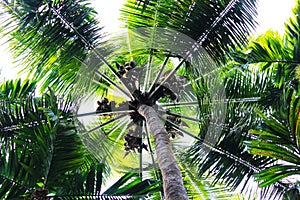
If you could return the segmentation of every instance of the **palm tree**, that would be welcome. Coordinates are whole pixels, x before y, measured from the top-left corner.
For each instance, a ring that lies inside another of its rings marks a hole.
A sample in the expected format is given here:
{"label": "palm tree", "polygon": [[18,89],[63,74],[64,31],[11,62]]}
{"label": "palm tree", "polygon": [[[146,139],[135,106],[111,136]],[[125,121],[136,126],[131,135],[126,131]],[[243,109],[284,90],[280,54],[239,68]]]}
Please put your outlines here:
{"label": "palm tree", "polygon": [[[227,130],[225,129],[218,146],[223,152],[212,152],[204,158],[201,154],[201,142],[192,147],[186,157],[192,163],[198,166],[199,175],[203,175],[209,171],[209,175],[216,174],[215,182],[220,181],[225,182],[234,189],[238,187],[243,182],[245,182],[244,188],[247,188],[247,184],[254,176],[256,181],[262,189],[259,199],[280,199],[284,196],[290,196],[291,199],[299,194],[294,183],[287,184],[288,179],[282,180],[282,176],[276,176],[277,179],[271,176],[282,170],[282,174],[288,173],[292,174],[288,166],[279,167],[282,163],[286,164],[285,158],[279,156],[284,153],[290,157],[297,157],[296,146],[293,142],[287,147],[275,138],[279,138],[279,132],[273,130],[282,127],[296,126],[295,121],[288,121],[293,119],[292,115],[289,110],[292,106],[295,109],[296,105],[291,106],[292,99],[290,94],[294,93],[297,94],[298,88],[297,78],[295,78],[299,61],[299,1],[294,10],[294,15],[286,22],[286,33],[282,36],[275,32],[270,31],[252,40],[244,49],[228,53],[230,57],[229,68],[225,69],[228,88],[225,90],[235,95],[235,98],[247,98],[252,100],[252,103],[236,102],[229,111],[228,120],[226,124],[228,124]],[[285,128],[280,133],[286,132],[285,136],[281,135],[280,139],[290,141],[293,134]],[[230,159],[223,153],[228,151],[236,156]],[[288,150],[283,151],[284,148],[295,149],[294,153]],[[242,163],[236,160],[243,160],[247,162]],[[256,131],[248,132],[252,129]]]}
{"label": "palm tree", "polygon": [[[31,74],[43,81],[44,88],[49,85],[62,92],[75,88],[75,92],[81,91],[79,87],[87,86],[108,98],[99,103],[99,115],[106,121],[97,127],[102,129],[114,122],[121,122],[129,114],[128,124],[133,121],[132,129],[137,130],[137,135],[126,135],[141,138],[145,132],[150,150],[152,144],[148,132],[153,133],[159,166],[162,173],[166,199],[187,199],[180,172],[172,152],[168,134],[174,135],[182,134],[187,135],[199,141],[209,149],[214,149],[214,145],[206,141],[206,137],[216,140],[218,135],[207,134],[210,130],[208,124],[220,122],[223,118],[218,118],[217,112],[212,111],[213,104],[220,105],[217,100],[224,99],[224,93],[221,89],[217,91],[222,96],[211,94],[221,88],[221,84],[218,75],[214,74],[215,66],[214,62],[221,63],[225,61],[225,52],[237,45],[243,45],[255,24],[253,20],[255,13],[255,1],[246,0],[242,1],[171,1],[128,1],[123,11],[129,33],[137,40],[137,44],[142,44],[142,48],[129,48],[120,52],[115,52],[108,43],[101,43],[98,29],[93,18],[94,12],[82,1],[47,1],[33,2],[29,1],[12,3],[8,1],[1,2],[13,16],[13,20],[18,19],[17,26],[5,28],[11,31],[15,44],[14,48],[16,55],[22,56],[26,53],[31,52],[24,60],[24,64],[30,65]],[[112,107],[111,91],[116,91],[126,97],[123,104]],[[145,144],[139,140],[135,139],[140,145],[134,143],[126,144],[129,150],[137,149],[141,151]],[[136,69],[124,76],[123,70],[129,66]],[[183,90],[182,95],[178,89],[190,85],[192,93]],[[190,105],[192,113],[188,113],[187,109],[178,109],[183,105]],[[127,134],[126,126],[124,125],[120,134],[122,136]],[[140,71],[146,72],[141,76],[133,76]],[[159,118],[163,118],[167,122],[162,126]],[[131,86],[133,81],[139,82],[136,87]],[[171,63],[177,57],[179,64]],[[89,50],[93,50],[87,59],[86,56]],[[77,69],[83,64],[83,72]],[[113,62],[122,63],[112,67]],[[94,128],[87,131],[91,133],[98,128]],[[74,81],[78,79],[78,84],[74,87]],[[167,44],[168,48],[158,45]],[[112,131],[121,127],[112,127]],[[213,132],[218,132],[219,128],[215,128]],[[125,62],[135,60],[127,65]],[[99,61],[103,62],[103,66],[99,65]],[[100,50],[95,48],[100,44]],[[201,69],[196,66],[206,66]],[[109,120],[109,115],[115,117]],[[151,42],[145,43],[149,38]],[[190,130],[196,127],[196,131]],[[44,47],[49,44],[48,48]]]}
{"label": "palm tree", "polygon": [[40,193],[47,194],[46,188],[52,189],[53,184],[58,183],[63,184],[63,180],[68,176],[65,172],[76,169],[83,165],[84,157],[83,149],[80,145],[80,139],[76,134],[74,124],[68,122],[68,113],[71,108],[69,104],[62,104],[62,102],[57,103],[57,99],[52,93],[45,95],[41,98],[34,98],[33,94],[35,87],[35,83],[28,81],[21,83],[20,80],[14,82],[10,81],[3,83],[1,88],[3,92],[1,104],[1,155],[6,155],[1,157],[1,196],[8,198],[12,198],[20,195],[24,195],[26,192],[33,193],[39,192],[33,189],[38,185]]}
{"label": "palm tree", "polygon": [[297,181],[293,181],[293,176],[298,175],[300,166],[299,161],[299,146],[298,142],[299,133],[298,129],[299,123],[298,124],[299,116],[299,99],[297,96],[299,93],[298,84],[296,90],[291,88],[287,89],[287,96],[286,103],[288,104],[286,110],[280,113],[276,113],[272,116],[268,117],[264,115],[264,121],[261,130],[251,130],[250,132],[252,136],[251,140],[245,142],[251,154],[256,155],[265,156],[272,159],[272,164],[255,174],[255,179],[260,183],[260,187],[265,187],[272,184],[281,184],[286,188],[285,197],[287,199],[299,199],[299,184]]}
{"label": "palm tree", "polygon": [[135,173],[127,173],[122,177],[112,186],[102,193],[100,193],[101,188],[105,175],[105,164],[97,162],[97,160],[87,152],[76,129],[72,110],[74,107],[72,103],[59,100],[57,98],[51,90],[41,97],[34,97],[35,82],[27,81],[21,82],[19,79],[15,81],[7,81],[1,85],[1,112],[0,151],[1,155],[0,166],[0,185],[1,183],[0,194],[1,198],[10,199],[28,198],[39,199],[45,199],[49,197],[55,197],[67,199],[90,197],[105,199],[134,199],[141,198],[154,192],[159,190],[159,182],[148,179],[140,180]]}

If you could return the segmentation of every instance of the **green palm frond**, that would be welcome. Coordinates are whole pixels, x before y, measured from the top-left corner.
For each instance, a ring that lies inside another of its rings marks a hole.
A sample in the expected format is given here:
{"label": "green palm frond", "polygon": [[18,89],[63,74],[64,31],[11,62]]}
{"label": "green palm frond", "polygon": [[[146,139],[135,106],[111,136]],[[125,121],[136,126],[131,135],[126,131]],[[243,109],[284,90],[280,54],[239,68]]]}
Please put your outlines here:
{"label": "green palm frond", "polygon": [[[271,166],[275,163],[271,157],[282,157],[287,158],[288,149],[273,146],[267,140],[265,145],[261,141],[251,140],[258,149],[253,151],[255,156],[250,155],[242,141],[251,139],[254,136],[248,132],[249,129],[258,127],[263,119],[260,115],[255,114],[255,112],[273,113],[276,116],[285,112],[286,101],[285,96],[287,92],[286,85],[297,89],[298,86],[293,75],[298,62],[298,57],[293,57],[294,53],[298,48],[297,40],[292,38],[296,36],[295,25],[297,20],[292,20],[293,22],[289,30],[293,30],[293,37],[285,37],[289,41],[293,41],[296,43],[289,42],[287,47],[281,36],[273,32],[268,32],[265,36],[261,36],[252,42],[245,49],[245,53],[239,57],[233,56],[235,62],[231,62],[223,69],[225,77],[226,93],[231,101],[235,99],[237,103],[227,106],[227,118],[223,132],[215,148],[220,149],[222,153],[212,151],[207,157],[203,156],[204,147],[201,142],[196,143],[187,154],[190,160],[199,167],[200,174],[207,175],[215,175],[215,182],[222,181],[234,188],[238,186],[243,182],[253,182],[253,177],[262,184],[261,186],[269,186],[253,192],[253,196],[260,191],[260,199],[268,199],[272,196],[277,198],[281,198],[288,187],[279,181],[284,177],[277,175],[281,172],[283,173],[287,167],[279,165],[277,168],[278,174],[273,173]],[[267,157],[262,155],[266,148],[273,149],[278,149],[277,153],[270,153]],[[284,133],[283,129],[276,128],[277,132]],[[284,141],[285,135],[280,138],[274,139]],[[230,154],[235,155],[238,160],[234,160],[234,156],[230,158]],[[260,178],[258,174],[260,171],[264,172]],[[268,127],[280,127],[274,124]],[[294,169],[290,173],[297,174]],[[266,137],[263,131],[261,137]],[[287,159],[293,159],[292,155]],[[251,103],[246,101],[254,100]],[[282,123],[276,119],[277,123]],[[268,168],[270,170],[261,171]],[[295,156],[294,161],[298,159]],[[247,190],[247,186],[243,189]],[[277,184],[271,184],[277,182]]]}
{"label": "green palm frond", "polygon": [[217,184],[213,186],[213,180],[212,178],[204,177],[200,177],[200,178],[195,174],[197,174],[196,170],[193,169],[193,167],[186,165],[188,164],[180,163],[179,165],[183,172],[183,177],[185,185],[188,194],[191,199],[201,199],[205,200],[214,199],[220,199],[224,200],[228,199],[234,200],[232,199],[238,200],[238,195],[233,192],[228,191],[228,189],[224,186]]}
{"label": "green palm frond", "polygon": [[[250,113],[257,109],[256,105],[252,107],[243,105],[238,107],[234,106],[230,107],[227,112],[231,112],[231,117],[226,119],[226,126],[223,127],[223,130],[218,142],[207,155],[205,153],[206,149],[201,141],[197,142],[193,147],[191,147],[187,153],[187,160],[195,164],[198,168],[198,172],[200,176],[210,172],[210,175],[216,175],[214,183],[222,181],[225,184],[235,189],[247,176],[249,177],[256,171],[258,166],[268,163],[264,158],[254,157],[247,153],[241,143],[245,137],[250,124],[254,125],[255,121],[250,120],[250,121],[244,120],[251,117]],[[240,111],[244,111],[244,116],[239,116]],[[250,108],[252,109],[247,111],[248,115],[246,115],[245,110]]]}
{"label": "green palm frond", "polygon": [[64,187],[64,180],[69,178],[71,171],[80,168],[84,163],[85,150],[72,120],[70,120],[71,108],[69,102],[59,102],[56,96],[51,92],[40,98],[29,97],[26,99],[15,101],[8,104],[2,104],[1,115],[7,117],[1,117],[1,129],[0,134],[1,138],[0,149],[1,156],[1,187],[0,191],[1,197],[6,198],[20,197],[26,193],[32,194],[36,188],[46,188],[51,191],[57,187]]}
{"label": "green palm frond", "polygon": [[37,82],[28,80],[22,81],[20,80],[22,79],[17,79],[15,80],[6,81],[0,85],[0,99],[3,100],[15,100],[19,99],[26,98],[34,93],[36,87],[36,83]]}
{"label": "green palm frond", "polygon": [[56,196],[73,195],[99,195],[104,182],[106,171],[107,170],[105,164],[97,162],[94,158],[90,157],[89,156],[89,161],[94,160],[85,167],[82,167],[78,169],[74,170],[69,174],[73,175],[71,176],[66,180],[65,181],[65,187],[58,189],[55,194]]}
{"label": "green palm frond", "polygon": [[[283,36],[277,32],[270,30],[263,34],[257,37],[252,39],[244,50],[233,53],[229,53],[230,57],[234,60],[241,64],[248,65],[255,65],[258,69],[263,71],[267,73],[269,77],[274,80],[274,86],[278,88],[284,87],[283,85],[287,82],[292,80],[295,76],[296,68],[300,63],[299,56],[299,43],[300,45],[299,36],[300,30],[299,5],[298,1],[293,11],[293,16],[290,17],[285,24],[286,31]],[[294,76],[290,76],[293,74]]]}
{"label": "green palm frond", "polygon": [[268,76],[274,80],[274,85],[277,87],[282,87],[284,83],[292,79],[294,77],[289,74],[295,74],[295,70],[296,66],[300,63],[297,57],[293,57],[292,51],[297,48],[298,43],[294,43],[294,46],[288,45],[285,41],[289,38],[284,38],[276,32],[272,31],[268,31],[266,34],[262,35],[257,38],[252,40],[245,50],[245,52],[234,54],[232,56],[236,61],[242,64],[247,65],[254,66],[260,70],[268,74]]}
{"label": "green palm frond", "polygon": [[[212,184],[222,183],[234,190],[244,184],[243,190],[245,191],[251,188],[248,183],[253,181],[253,175],[261,169],[269,165],[272,159],[252,155],[248,152],[243,143],[244,140],[250,138],[248,130],[258,126],[262,120],[260,116],[255,113],[258,111],[272,112],[273,101],[271,102],[265,97],[268,93],[269,85],[272,85],[272,79],[259,71],[243,65],[236,65],[236,63],[232,63],[221,69],[225,85],[225,91],[228,98],[219,101],[227,105],[225,110],[219,109],[217,113],[210,112],[210,108],[211,100],[206,97],[210,92],[205,86],[208,84],[206,79],[201,79],[201,84],[202,94],[200,90],[196,90],[200,100],[200,121],[203,120],[203,128],[200,129],[199,137],[204,139],[204,141],[199,140],[189,149],[185,155],[186,161],[196,166],[199,176],[206,176],[214,178]],[[205,143],[207,138],[214,138],[216,130],[222,130],[220,135],[218,135],[217,142],[208,149]],[[226,116],[225,121],[221,122],[217,120],[215,122],[211,119],[207,118],[208,115]],[[261,191],[261,195],[266,194],[265,199],[269,194],[267,191],[273,190],[269,188]],[[213,124],[213,127],[208,134],[206,129],[209,124]],[[277,195],[281,188],[273,188]],[[254,191],[253,195],[259,191]],[[201,119],[201,113],[203,116]]]}
{"label": "green palm frond", "polygon": [[38,112],[37,107],[34,103],[33,97],[35,92],[36,82],[27,80],[21,82],[21,78],[16,80],[12,80],[4,82],[0,85],[0,102],[1,112],[0,110],[1,121],[0,123],[1,131],[7,132],[7,134],[1,134],[3,137],[10,136],[9,131],[17,129],[20,123],[30,123],[30,121],[25,118],[30,115],[31,112]]}
{"label": "green palm frond", "polygon": [[235,47],[236,44],[246,44],[248,34],[250,34],[256,24],[254,20],[256,15],[255,0],[231,1],[166,1],[135,1],[129,0],[121,11],[123,13],[122,18],[126,23],[126,27],[131,28],[129,29],[140,27],[157,27],[168,28],[184,34],[199,42],[217,62],[221,61],[225,51],[229,51],[229,47]]}
{"label": "green palm frond", "polygon": [[263,125],[261,130],[252,130],[249,132],[253,135],[253,139],[245,142],[250,153],[256,155],[267,157],[273,159],[273,165],[267,166],[256,174],[256,180],[260,183],[260,187],[265,187],[272,184],[279,183],[294,175],[298,175],[300,171],[300,167],[299,158],[300,154],[299,137],[300,137],[299,130],[299,119],[300,102],[298,96],[299,92],[289,89],[287,93],[288,110],[286,113],[282,113],[277,115],[268,117],[263,115],[264,120]]}
{"label": "green palm frond", "polygon": [[[138,175],[137,173],[132,172],[128,172],[122,177],[114,184],[103,193],[104,194],[126,195],[143,195],[152,194],[150,193],[156,192],[160,190],[160,182],[158,181],[154,181],[149,179],[141,180],[141,178],[136,178],[130,181],[132,178]],[[124,184],[129,181],[131,182],[128,184],[124,185]]]}
{"label": "green palm frond", "polygon": [[76,79],[78,70],[92,45],[97,46],[101,37],[100,32],[101,28],[98,27],[98,23],[95,19],[96,12],[84,1],[80,0],[56,1],[14,1],[6,0],[1,2],[2,5],[11,16],[1,27],[11,39],[12,44],[11,49],[14,54],[21,62],[28,73],[42,84],[41,90],[45,91],[50,86],[61,92],[68,92]]}
{"label": "green palm frond", "polygon": [[296,5],[294,9],[293,10],[294,15],[285,23],[286,33],[285,31],[286,46],[290,51],[291,54],[294,60],[295,59],[299,64],[300,52],[299,48],[300,40],[299,42],[300,26],[300,15],[299,17],[300,9],[300,2],[298,1],[296,1]]}
{"label": "green palm frond", "polygon": [[101,188],[103,183],[103,175],[104,165],[101,163],[91,165],[87,171],[81,171],[73,174],[73,178],[68,180],[69,186],[69,188],[65,188],[57,193],[48,196],[61,199],[111,199],[115,200],[122,199],[144,199],[150,196],[160,190],[160,182],[149,179],[142,180],[137,173],[131,172],[126,173],[103,192],[101,192]]}

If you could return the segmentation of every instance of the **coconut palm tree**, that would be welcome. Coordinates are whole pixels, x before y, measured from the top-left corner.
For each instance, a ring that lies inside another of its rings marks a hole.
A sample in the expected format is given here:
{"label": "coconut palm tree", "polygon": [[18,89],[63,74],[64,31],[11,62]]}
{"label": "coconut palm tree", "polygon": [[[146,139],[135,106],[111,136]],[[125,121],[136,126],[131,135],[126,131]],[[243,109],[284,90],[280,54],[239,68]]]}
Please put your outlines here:
{"label": "coconut palm tree", "polygon": [[[67,115],[70,109],[71,104],[62,104],[62,102],[57,103],[56,97],[52,94],[45,95],[41,98],[34,98],[33,94],[35,87],[35,83],[28,81],[21,83],[19,79],[17,82],[9,81],[2,84],[3,97],[1,103],[1,185],[1,196],[7,198],[13,198],[26,193],[39,193],[48,194],[47,188],[52,188],[53,183],[61,182],[68,176],[66,173],[78,168],[83,165],[84,157],[83,149],[80,145],[80,138],[75,136],[74,125],[68,122]],[[37,183],[39,189],[35,189]],[[61,148],[62,144],[65,148]]]}
{"label": "coconut palm tree", "polygon": [[[284,195],[292,198],[299,195],[295,185],[291,182],[288,184],[289,179],[282,179],[282,176],[276,176],[277,179],[272,178],[273,173],[266,174],[265,172],[271,172],[279,171],[284,169],[291,174],[290,170],[287,165],[282,168],[276,167],[282,163],[285,158],[279,158],[282,152],[288,153],[282,149],[285,144],[281,144],[280,140],[275,140],[278,135],[278,131],[271,131],[274,129],[278,129],[280,124],[285,127],[296,126],[295,121],[288,121],[296,115],[297,111],[291,114],[289,110],[292,106],[295,109],[296,105],[291,106],[291,103],[297,100],[291,100],[291,93],[297,94],[298,88],[297,77],[297,67],[299,64],[299,42],[298,38],[299,32],[299,1],[294,10],[294,15],[286,22],[286,33],[282,36],[272,30],[254,39],[242,50],[229,53],[230,57],[230,68],[226,71],[228,90],[238,98],[245,97],[252,99],[251,105],[248,105],[244,102],[233,105],[228,116],[228,129],[224,131],[224,135],[218,143],[218,147],[224,151],[228,151],[235,155],[235,158],[229,159],[222,151],[218,152],[212,152],[206,157],[201,156],[201,142],[192,147],[186,157],[191,162],[198,166],[199,175],[203,175],[209,171],[209,175],[217,174],[215,181],[223,181],[234,189],[238,187],[243,182],[249,183],[247,180],[255,179],[263,189],[259,199],[281,199]],[[293,133],[289,130],[285,136],[281,136],[281,139],[291,140]],[[298,153],[289,151],[288,157],[296,157]],[[288,149],[292,148],[297,149],[296,144],[291,144]],[[247,163],[236,162],[237,159],[247,161]],[[248,131],[252,129],[258,131]],[[278,149],[273,147],[278,145]]]}
{"label": "coconut palm tree", "polygon": [[74,119],[72,110],[74,106],[71,102],[67,102],[57,98],[51,90],[40,97],[34,97],[35,82],[27,81],[21,82],[19,78],[18,80],[4,82],[1,86],[1,112],[0,151],[1,155],[0,166],[0,197],[3,199],[18,199],[22,198],[29,199],[43,199],[54,197],[67,199],[78,198],[125,199],[133,199],[142,198],[160,189],[159,188],[158,182],[148,179],[140,180],[136,173],[130,172],[121,177],[117,182],[105,191],[100,193],[102,184],[105,177],[105,164],[99,162],[86,151],[75,126]]}
{"label": "coconut palm tree", "polygon": [[[299,199],[299,184],[296,180],[299,173],[299,155],[298,134],[299,106],[299,99],[297,96],[299,93],[298,84],[297,89],[289,88],[287,90],[286,103],[288,104],[285,111],[280,113],[276,113],[273,115],[268,117],[263,115],[264,119],[261,130],[251,130],[250,133],[252,136],[251,140],[245,142],[251,154],[268,157],[272,159],[272,165],[268,165],[262,170],[255,174],[255,180],[260,183],[260,187],[265,187],[272,184],[282,184],[286,190],[284,194],[285,199]],[[293,182],[293,175],[295,179]]]}
{"label": "coconut palm tree", "polygon": [[[119,139],[124,136],[126,142],[125,147],[128,152],[135,150],[142,151],[148,148],[152,155],[152,140],[149,133],[153,135],[158,162],[163,178],[165,199],[187,199],[180,172],[172,152],[169,136],[174,137],[181,135],[189,136],[204,145],[206,152],[215,149],[214,144],[217,140],[222,129],[212,124],[221,124],[225,115],[220,116],[218,112],[224,113],[224,101],[228,101],[220,74],[215,72],[219,64],[225,61],[226,51],[239,45],[244,45],[255,24],[253,18],[255,14],[255,0],[231,1],[128,1],[123,10],[125,20],[129,31],[120,34],[129,40],[123,41],[124,37],[115,41],[112,46],[110,42],[101,42],[100,33],[93,18],[94,14],[93,10],[88,8],[84,1],[5,1],[1,2],[17,23],[10,23],[8,19],[6,29],[11,34],[16,56],[23,56],[24,66],[28,66],[32,75],[43,81],[43,89],[50,85],[64,94],[67,92],[80,93],[84,90],[96,92],[101,95],[106,95],[98,103],[100,107],[97,111],[103,123],[86,131],[91,135],[94,131],[106,129],[110,125],[108,135],[119,129]],[[145,145],[143,141],[144,135],[147,141]],[[162,125],[161,120],[167,122]],[[226,155],[232,155],[229,151]],[[112,99],[116,96],[120,98]]]}

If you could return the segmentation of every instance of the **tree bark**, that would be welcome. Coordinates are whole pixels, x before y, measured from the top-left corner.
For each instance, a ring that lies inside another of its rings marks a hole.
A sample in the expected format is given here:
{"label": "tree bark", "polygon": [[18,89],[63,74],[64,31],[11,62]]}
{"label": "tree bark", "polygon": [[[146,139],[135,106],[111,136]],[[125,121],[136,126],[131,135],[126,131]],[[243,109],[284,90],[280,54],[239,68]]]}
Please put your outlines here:
{"label": "tree bark", "polygon": [[156,111],[152,107],[145,105],[140,105],[138,108],[138,113],[144,117],[150,129],[155,141],[157,158],[159,167],[161,171],[163,179],[164,195],[166,200],[188,200],[187,194],[183,184],[182,176],[173,153],[171,146],[169,137],[166,130],[158,116]]}

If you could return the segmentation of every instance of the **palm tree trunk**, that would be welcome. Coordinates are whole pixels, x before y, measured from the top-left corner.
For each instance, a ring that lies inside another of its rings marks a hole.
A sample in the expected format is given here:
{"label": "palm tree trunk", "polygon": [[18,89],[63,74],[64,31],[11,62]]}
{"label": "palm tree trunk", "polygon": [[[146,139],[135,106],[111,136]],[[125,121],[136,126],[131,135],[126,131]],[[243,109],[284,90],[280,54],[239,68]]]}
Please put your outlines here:
{"label": "palm tree trunk", "polygon": [[145,118],[148,125],[155,140],[157,158],[159,167],[161,171],[163,179],[164,193],[166,200],[188,200],[187,194],[183,184],[182,176],[173,153],[168,135],[158,116],[156,111],[152,107],[145,105],[140,105],[138,109],[139,114]]}

